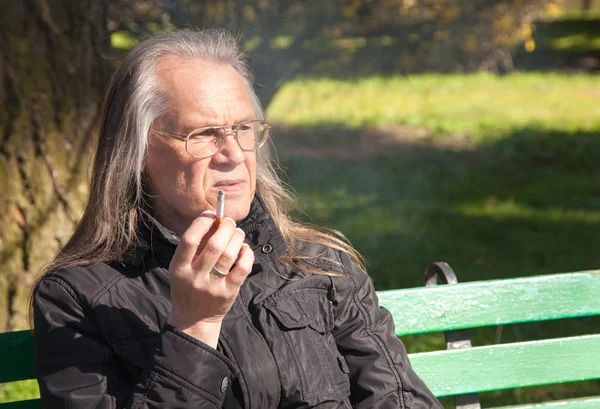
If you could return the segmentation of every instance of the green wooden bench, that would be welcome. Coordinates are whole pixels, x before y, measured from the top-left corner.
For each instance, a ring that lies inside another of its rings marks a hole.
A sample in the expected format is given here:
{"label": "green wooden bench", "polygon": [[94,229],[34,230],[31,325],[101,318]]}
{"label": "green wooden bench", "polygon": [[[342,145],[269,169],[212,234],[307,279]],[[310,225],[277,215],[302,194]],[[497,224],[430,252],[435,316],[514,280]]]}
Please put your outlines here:
{"label": "green wooden bench", "polygon": [[[466,333],[467,328],[600,315],[600,271],[593,271],[537,276],[524,278],[458,283],[450,267],[444,263],[433,263],[426,272],[427,287],[410,289],[378,291],[380,303],[393,313],[397,336],[435,332],[446,332],[447,350],[410,354],[410,360],[416,371],[438,397],[455,396],[456,408],[469,409],[480,408],[477,394],[481,392],[521,387],[600,379],[600,334],[534,341],[473,347]],[[27,331],[0,334],[0,383],[34,378],[31,333]],[[582,398],[506,407],[504,409],[550,409],[554,408],[585,409],[600,408],[600,395]],[[41,407],[39,399],[0,404],[0,409],[37,409]]]}

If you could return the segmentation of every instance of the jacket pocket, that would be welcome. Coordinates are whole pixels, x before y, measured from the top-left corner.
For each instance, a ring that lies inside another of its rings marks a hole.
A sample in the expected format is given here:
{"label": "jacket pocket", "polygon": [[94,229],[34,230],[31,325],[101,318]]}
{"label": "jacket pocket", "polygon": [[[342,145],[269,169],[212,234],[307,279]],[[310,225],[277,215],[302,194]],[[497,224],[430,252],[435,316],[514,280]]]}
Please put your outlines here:
{"label": "jacket pocket", "polygon": [[314,405],[325,399],[343,399],[348,397],[350,386],[345,363],[339,360],[340,355],[335,344],[330,342],[333,323],[333,305],[327,298],[327,290],[308,288],[278,294],[266,300],[263,305],[267,313],[265,318],[266,328],[272,334],[265,334],[267,339],[272,339],[271,348],[279,364],[283,391],[287,404],[297,404],[302,401],[309,405]]}

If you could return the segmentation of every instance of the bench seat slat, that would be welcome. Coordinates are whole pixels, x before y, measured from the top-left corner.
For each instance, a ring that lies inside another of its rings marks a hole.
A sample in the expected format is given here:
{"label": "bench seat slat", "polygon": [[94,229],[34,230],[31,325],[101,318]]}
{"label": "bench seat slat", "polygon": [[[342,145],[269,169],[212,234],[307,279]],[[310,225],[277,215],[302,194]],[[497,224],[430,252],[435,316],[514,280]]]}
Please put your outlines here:
{"label": "bench seat slat", "polygon": [[590,397],[575,399],[563,400],[540,403],[511,406],[504,406],[491,409],[596,409],[600,408],[600,396],[595,397]]}
{"label": "bench seat slat", "polygon": [[379,303],[393,314],[397,336],[484,326],[587,316],[600,314],[600,270],[586,272],[558,274],[512,279],[481,281],[403,290],[378,291]]}
{"label": "bench seat slat", "polygon": [[415,371],[438,397],[451,395],[566,382],[600,379],[600,334],[564,338],[509,344],[410,354],[409,359]]}
{"label": "bench seat slat", "polygon": [[34,352],[33,347],[32,335],[30,331],[20,331],[4,333],[0,333],[0,383],[31,379],[35,379],[33,357]]}

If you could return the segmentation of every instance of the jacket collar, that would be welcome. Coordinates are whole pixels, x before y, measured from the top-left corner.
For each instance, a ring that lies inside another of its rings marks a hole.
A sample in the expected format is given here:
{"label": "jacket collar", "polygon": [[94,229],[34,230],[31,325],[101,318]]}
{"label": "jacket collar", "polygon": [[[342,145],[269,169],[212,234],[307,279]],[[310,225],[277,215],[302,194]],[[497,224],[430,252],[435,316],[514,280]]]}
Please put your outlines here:
{"label": "jacket collar", "polygon": [[[276,225],[262,198],[257,193],[252,202],[248,216],[237,224],[246,234],[245,242],[253,249],[255,256],[255,263],[262,263],[276,258],[287,251],[287,246],[279,229]],[[157,258],[169,262],[180,240],[179,236],[164,226],[146,210],[139,208],[138,242],[133,251],[120,257],[119,262],[134,266],[139,266],[147,255],[151,254]]]}

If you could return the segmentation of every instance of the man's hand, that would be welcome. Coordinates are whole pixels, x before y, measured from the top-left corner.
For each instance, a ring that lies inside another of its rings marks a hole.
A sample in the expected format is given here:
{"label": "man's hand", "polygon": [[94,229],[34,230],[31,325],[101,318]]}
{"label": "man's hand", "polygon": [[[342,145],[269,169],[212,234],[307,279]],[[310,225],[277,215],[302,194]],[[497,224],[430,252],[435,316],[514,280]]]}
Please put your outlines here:
{"label": "man's hand", "polygon": [[[171,325],[211,346],[216,349],[223,318],[232,306],[245,279],[251,271],[254,260],[254,253],[244,241],[245,235],[241,229],[237,228],[234,220],[226,217],[221,224],[215,223],[215,212],[205,210],[189,227],[182,236],[169,267],[171,287],[172,310],[169,319]],[[227,276],[221,276],[213,271],[214,267]]]}

